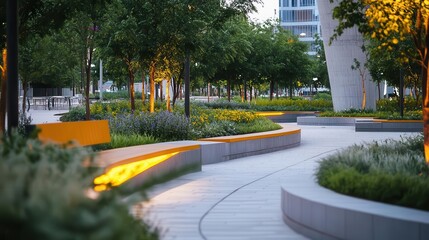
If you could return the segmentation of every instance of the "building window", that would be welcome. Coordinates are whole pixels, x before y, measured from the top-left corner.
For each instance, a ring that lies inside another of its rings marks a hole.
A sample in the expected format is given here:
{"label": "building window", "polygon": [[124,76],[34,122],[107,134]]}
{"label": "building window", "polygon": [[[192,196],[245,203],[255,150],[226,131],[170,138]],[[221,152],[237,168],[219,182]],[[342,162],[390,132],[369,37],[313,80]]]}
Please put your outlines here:
{"label": "building window", "polygon": [[300,26],[283,26],[283,28],[290,31],[295,35],[300,35],[304,33],[306,37],[312,37],[316,34],[318,33],[317,30],[317,25],[302,25]]}
{"label": "building window", "polygon": [[291,0],[292,4],[291,3],[292,7],[297,7],[298,5],[297,6],[298,0]]}
{"label": "building window", "polygon": [[282,0],[283,2],[283,7],[289,7],[289,0]]}
{"label": "building window", "polygon": [[319,19],[319,17],[315,15],[315,11],[313,10],[281,10],[282,13],[280,18],[282,22],[309,22],[318,21]]}
{"label": "building window", "polygon": [[310,6],[315,6],[315,0],[300,0],[300,5],[301,7]]}

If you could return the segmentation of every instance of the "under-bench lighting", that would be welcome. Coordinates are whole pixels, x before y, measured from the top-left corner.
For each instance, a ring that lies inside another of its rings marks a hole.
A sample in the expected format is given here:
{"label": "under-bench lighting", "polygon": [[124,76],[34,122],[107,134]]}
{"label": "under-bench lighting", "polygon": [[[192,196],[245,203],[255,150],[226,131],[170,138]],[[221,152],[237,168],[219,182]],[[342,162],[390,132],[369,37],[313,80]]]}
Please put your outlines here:
{"label": "under-bench lighting", "polygon": [[256,114],[260,116],[280,116],[284,114],[284,112],[257,112]]}
{"label": "under-bench lighting", "polygon": [[94,191],[104,191],[108,189],[113,186],[118,186],[122,184],[128,180],[134,177],[152,167],[169,159],[180,152],[175,152],[167,154],[134,162],[121,165],[110,168],[103,174],[99,176],[94,179]]}

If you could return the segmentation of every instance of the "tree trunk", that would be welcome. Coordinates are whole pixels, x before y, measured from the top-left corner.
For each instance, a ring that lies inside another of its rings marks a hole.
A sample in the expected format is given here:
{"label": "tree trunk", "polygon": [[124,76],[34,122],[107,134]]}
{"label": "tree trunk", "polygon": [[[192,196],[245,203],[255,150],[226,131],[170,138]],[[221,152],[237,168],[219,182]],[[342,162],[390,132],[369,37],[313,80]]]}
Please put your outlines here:
{"label": "tree trunk", "polygon": [[176,78],[175,80],[173,77],[172,81],[173,79],[172,89],[173,87],[173,95],[172,104],[174,108],[176,101],[179,96],[180,86],[180,81]]}
{"label": "tree trunk", "polygon": [[271,79],[270,84],[270,100],[273,100],[274,88],[274,83]]}
{"label": "tree trunk", "polygon": [[86,59],[86,77],[85,94],[85,98],[86,116],[86,120],[90,120],[90,101],[89,96],[90,90],[91,74],[91,70],[92,56],[93,48],[91,45],[88,49],[88,53]]}
{"label": "tree trunk", "polygon": [[154,82],[155,76],[155,63],[153,60],[150,65],[149,73],[150,83],[150,97],[149,99],[150,111],[152,114],[155,110],[155,80]]}
{"label": "tree trunk", "polygon": [[161,101],[165,100],[163,98],[163,93],[164,95],[163,90],[163,81],[165,80],[161,80],[158,84],[160,90],[159,93],[160,91],[159,97],[160,101]]}
{"label": "tree trunk", "polygon": [[[142,99],[143,107],[144,109],[145,95],[145,83],[146,85],[145,77],[145,73],[143,69],[142,71]],[[142,110],[144,110],[143,108]]]}
{"label": "tree trunk", "polygon": [[362,77],[362,91],[363,93],[362,104],[361,108],[364,110],[366,107],[366,96],[365,81],[365,77]]}
{"label": "tree trunk", "polygon": [[186,50],[186,56],[184,66],[184,78],[185,96],[184,104],[185,106],[185,115],[189,120],[190,116],[190,55],[189,50]]}
{"label": "tree trunk", "polygon": [[168,77],[166,81],[166,98],[165,96],[167,111],[171,112],[170,99],[170,91],[169,87],[171,83],[171,77]]}
{"label": "tree trunk", "polygon": [[423,115],[424,131],[423,129],[424,135],[424,150],[426,163],[429,164],[429,93],[429,88],[428,90],[429,84],[428,85],[429,79],[428,80],[429,75],[428,71],[429,71],[428,65],[428,61],[429,60],[425,59],[426,69],[423,70]]}
{"label": "tree trunk", "polygon": [[[423,131],[424,135],[424,148],[425,160],[428,165],[429,163],[429,93],[429,71],[429,57],[426,53],[425,59],[423,61],[424,66],[422,68],[422,89],[423,107],[422,111],[423,115],[423,121],[424,127]],[[427,34],[426,39],[426,50],[428,50],[429,48],[429,37]]]}
{"label": "tree trunk", "polygon": [[252,95],[253,90],[253,86],[250,86],[249,92],[250,90],[249,97],[250,98],[249,101],[252,102],[252,98],[253,94]]}
{"label": "tree trunk", "polygon": [[207,99],[209,104],[210,101],[210,96],[211,92],[210,94],[210,89],[211,85],[210,87],[210,82],[208,82],[207,87],[207,93],[208,99]]}
{"label": "tree trunk", "polygon": [[231,100],[231,82],[229,78],[227,81],[227,94],[228,102],[232,101]]}
{"label": "tree trunk", "polygon": [[279,97],[279,85],[277,81],[276,86],[276,99],[280,98]]}
{"label": "tree trunk", "polygon": [[7,87],[7,83],[6,85],[7,79],[7,50],[3,48],[2,55],[3,63],[1,79],[1,83],[0,112],[0,134],[4,133],[5,131],[6,121],[5,123],[6,115],[6,103]]}
{"label": "tree trunk", "polygon": [[131,68],[131,66],[130,65],[128,70],[129,76],[129,91],[131,107],[131,112],[133,113],[135,110],[135,99],[134,80],[135,78],[134,73]]}
{"label": "tree trunk", "polygon": [[27,106],[26,105],[27,103],[26,98],[27,100],[28,85],[28,81],[22,81],[23,93],[22,111],[24,114],[26,111]]}
{"label": "tree trunk", "polygon": [[243,103],[245,99],[244,94],[244,86],[243,85],[239,85],[240,94],[241,100],[242,104]]}

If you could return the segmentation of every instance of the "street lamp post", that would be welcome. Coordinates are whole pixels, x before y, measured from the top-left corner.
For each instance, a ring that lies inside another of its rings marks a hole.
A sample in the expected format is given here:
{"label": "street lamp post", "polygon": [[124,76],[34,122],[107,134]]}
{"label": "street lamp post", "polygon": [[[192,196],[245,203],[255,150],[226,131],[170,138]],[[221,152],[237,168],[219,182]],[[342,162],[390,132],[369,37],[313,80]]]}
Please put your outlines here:
{"label": "street lamp post", "polygon": [[12,129],[18,127],[18,40],[17,17],[17,1],[13,0],[8,0],[7,3],[7,54],[8,52],[7,63],[8,68],[7,71],[7,121],[8,131],[10,135]]}

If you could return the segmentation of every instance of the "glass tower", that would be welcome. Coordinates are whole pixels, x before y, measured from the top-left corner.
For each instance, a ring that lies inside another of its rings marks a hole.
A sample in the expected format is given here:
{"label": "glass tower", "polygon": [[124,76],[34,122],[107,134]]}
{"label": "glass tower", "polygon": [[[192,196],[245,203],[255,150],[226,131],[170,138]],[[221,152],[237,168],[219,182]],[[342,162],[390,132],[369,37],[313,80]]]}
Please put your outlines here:
{"label": "glass tower", "polygon": [[319,14],[317,6],[317,0],[279,0],[279,15],[280,25],[285,29],[290,31],[294,34],[298,36],[301,41],[308,43],[309,47],[309,55],[315,55],[316,51],[314,37],[317,33],[321,37],[320,23],[319,18]]}

